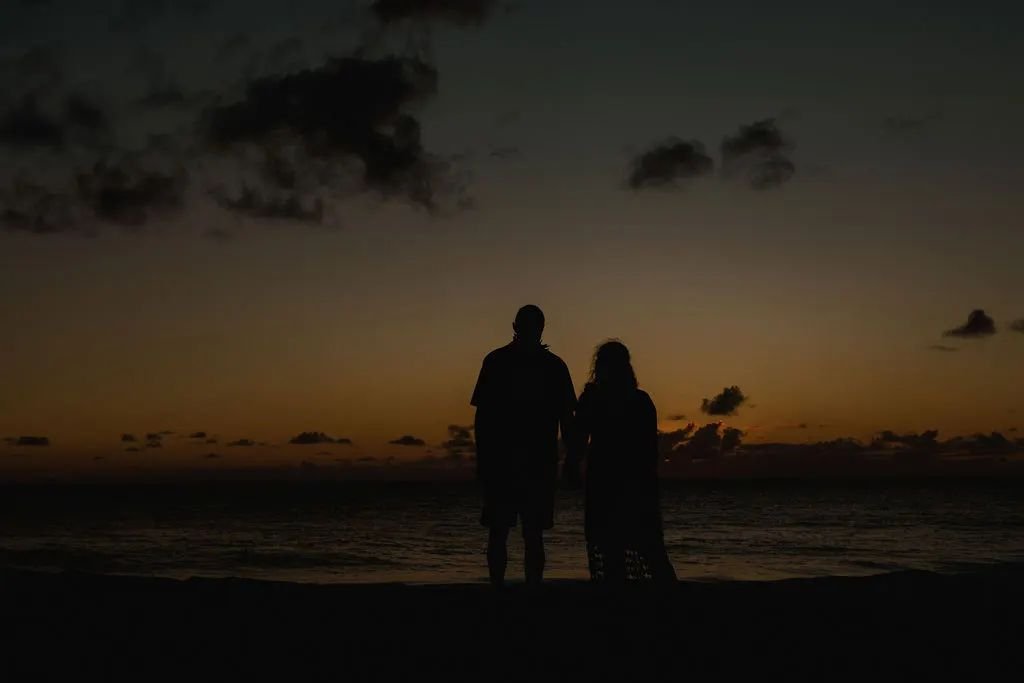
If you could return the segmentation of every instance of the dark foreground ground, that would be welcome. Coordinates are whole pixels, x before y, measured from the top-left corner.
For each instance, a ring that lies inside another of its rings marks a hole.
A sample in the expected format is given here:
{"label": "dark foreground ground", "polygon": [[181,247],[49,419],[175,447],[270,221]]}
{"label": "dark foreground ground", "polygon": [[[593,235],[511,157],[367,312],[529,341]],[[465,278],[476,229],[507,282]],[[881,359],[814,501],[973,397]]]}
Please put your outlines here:
{"label": "dark foreground ground", "polygon": [[615,595],[581,583],[557,583],[534,595],[516,587],[499,596],[482,586],[315,586],[235,580],[173,580],[82,575],[0,572],[0,603],[6,635],[0,641],[0,680],[45,680],[58,673],[85,680],[127,676],[140,681],[166,678],[239,680],[272,676],[287,680],[328,677],[338,680],[547,680],[553,675],[570,680],[704,680],[723,675],[813,677],[823,680],[940,678],[1021,680],[1024,657],[1024,568],[1006,567],[952,576],[910,572],[866,578],[833,578],[762,583],[685,583],[667,594],[640,587]]}

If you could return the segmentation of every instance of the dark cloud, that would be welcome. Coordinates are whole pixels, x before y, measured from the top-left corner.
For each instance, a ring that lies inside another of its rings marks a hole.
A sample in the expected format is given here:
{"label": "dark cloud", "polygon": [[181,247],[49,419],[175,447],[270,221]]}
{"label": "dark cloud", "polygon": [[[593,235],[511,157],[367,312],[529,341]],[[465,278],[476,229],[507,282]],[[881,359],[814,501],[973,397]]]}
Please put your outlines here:
{"label": "dark cloud", "polygon": [[989,434],[977,433],[967,437],[956,437],[944,443],[944,449],[952,455],[970,455],[977,456],[1007,454],[1021,451],[1021,442],[1012,441],[999,432],[993,432]]}
{"label": "dark cloud", "polygon": [[161,431],[157,433],[148,433],[144,436],[146,441],[161,441],[164,435]]}
{"label": "dark cloud", "polygon": [[91,459],[95,462],[103,461],[106,460],[106,456],[95,456]]}
{"label": "dark cloud", "polygon": [[219,454],[215,453],[207,453],[202,457],[205,459],[217,459],[221,457]]}
{"label": "dark cloud", "polygon": [[1020,319],[1011,323],[1010,326],[1011,331],[1017,332],[1024,333],[1024,319]]}
{"label": "dark cloud", "polygon": [[121,435],[121,442],[126,443],[134,443],[138,441],[135,435],[129,433],[125,433]]}
{"label": "dark cloud", "polygon": [[111,30],[121,32],[134,32],[144,29],[152,22],[162,17],[166,10],[169,3],[169,0],[121,0],[117,9],[108,22]]}
{"label": "dark cloud", "polygon": [[303,432],[289,439],[289,444],[300,445],[308,445],[327,444],[352,445],[351,439],[345,438],[334,438],[322,432]]}
{"label": "dark cloud", "polygon": [[132,33],[142,31],[166,16],[173,10],[185,13],[189,18],[195,18],[205,14],[214,6],[214,0],[121,0],[109,21],[109,28],[114,32]]}
{"label": "dark cloud", "polygon": [[708,415],[721,416],[735,415],[739,407],[748,399],[738,386],[725,387],[722,392],[710,399],[702,399],[701,410]]}
{"label": "dark cloud", "polygon": [[162,436],[167,436],[174,435],[176,432],[172,430],[163,430],[158,433]]}
{"label": "dark cloud", "polygon": [[145,445],[146,448],[155,449],[164,447],[161,441],[156,440],[154,441],[147,441]]}
{"label": "dark cloud", "polygon": [[281,196],[271,197],[251,187],[243,186],[240,194],[236,197],[230,197],[220,190],[211,192],[211,195],[220,206],[231,211],[254,218],[274,220],[285,220],[303,223],[322,223],[324,216],[324,204],[322,199],[318,197],[305,198],[296,193],[287,193]]}
{"label": "dark cloud", "polygon": [[22,436],[5,439],[10,445],[22,447],[45,447],[50,446],[51,443],[49,438],[44,436]]}
{"label": "dark cloud", "polygon": [[23,96],[28,95],[41,95],[50,93],[64,81],[64,65],[62,57],[58,50],[50,46],[40,45],[31,48],[15,56],[0,60],[0,82],[9,95]]}
{"label": "dark cloud", "polygon": [[24,179],[17,179],[11,183],[10,188],[0,188],[0,223],[7,231],[26,232],[37,234],[50,234],[81,229],[82,225],[79,221],[76,203],[73,198]]}
{"label": "dark cloud", "polygon": [[109,128],[109,121],[106,113],[101,109],[99,105],[84,95],[78,94],[72,94],[65,101],[65,119],[70,126],[95,136],[106,132]]}
{"label": "dark cloud", "polygon": [[793,146],[781,133],[774,119],[767,119],[742,126],[736,135],[722,140],[721,147],[723,170],[726,177],[744,180],[753,188],[761,190],[778,187],[790,180],[795,173],[795,166],[788,155]]}
{"label": "dark cloud", "polygon": [[949,353],[954,352],[958,352],[960,348],[939,344],[934,344],[927,347],[931,350],[941,352]]}
{"label": "dark cloud", "polygon": [[691,460],[701,460],[713,458],[733,452],[738,449],[742,441],[743,431],[733,428],[722,429],[723,425],[717,422],[707,424],[694,430],[694,425],[690,424],[683,434],[675,433],[682,439],[673,445],[669,453],[670,459],[682,456]]}
{"label": "dark cloud", "polygon": [[476,453],[475,442],[473,438],[473,426],[469,426],[449,425],[447,429],[448,433],[448,439],[441,444],[441,448],[445,450],[447,459],[458,461],[475,456]]}
{"label": "dark cloud", "polygon": [[250,48],[252,42],[250,37],[246,34],[240,32],[232,35],[225,39],[221,44],[218,50],[218,59],[223,60],[232,58],[243,53]]}
{"label": "dark cloud", "polygon": [[486,21],[498,5],[497,0],[375,0],[371,8],[378,20],[385,25],[408,20],[428,21],[433,20],[447,21],[464,26],[480,25]]}
{"label": "dark cloud", "polygon": [[923,116],[890,116],[883,119],[882,124],[883,129],[888,133],[905,135],[918,132],[930,126],[938,121],[942,118],[937,112]]}
{"label": "dark cloud", "polygon": [[981,338],[993,335],[997,332],[994,320],[986,314],[984,310],[976,309],[969,314],[967,322],[961,326],[945,331],[944,336],[948,337],[971,338]]}
{"label": "dark cloud", "polygon": [[632,169],[628,182],[630,187],[635,190],[676,186],[688,180],[707,175],[713,171],[714,161],[705,153],[703,145],[697,141],[687,142],[673,138],[657,145],[635,158],[632,163]]}
{"label": "dark cloud", "polygon": [[125,448],[125,452],[135,452],[133,453],[141,452],[141,449],[138,447],[132,446],[134,447],[129,447]]}
{"label": "dark cloud", "polygon": [[939,432],[935,430],[930,430],[920,433],[899,434],[889,430],[884,430],[877,435],[871,444],[871,448],[890,448],[894,447],[911,449],[917,451],[937,451],[940,445],[938,439]]}
{"label": "dark cloud", "polygon": [[514,158],[521,155],[521,151],[519,147],[515,146],[506,146],[502,147],[493,148],[489,153],[489,157],[496,159],[503,160]]}
{"label": "dark cloud", "polygon": [[198,432],[193,432],[189,434],[188,439],[207,439],[207,433],[203,431],[196,431]]}
{"label": "dark cloud", "polygon": [[154,218],[175,213],[183,207],[188,178],[182,169],[170,174],[142,168],[135,165],[99,162],[90,171],[78,174],[77,179],[78,198],[98,220],[128,228],[139,228]]}
{"label": "dark cloud", "polygon": [[684,414],[672,414],[667,417],[666,420],[671,421],[685,421],[688,417]]}
{"label": "dark cloud", "polygon": [[678,447],[689,439],[692,435],[697,426],[693,423],[689,423],[686,427],[670,432],[658,432],[659,453],[664,456],[668,456]]}
{"label": "dark cloud", "polygon": [[253,440],[243,438],[227,443],[227,447],[251,447],[256,446],[256,442]]}
{"label": "dark cloud", "polygon": [[168,83],[152,89],[136,101],[139,105],[147,108],[156,109],[188,106],[191,102],[179,85]]}
{"label": "dark cloud", "polygon": [[409,435],[405,435],[388,443],[395,445],[415,447],[421,447],[426,445],[426,442],[422,439]]}
{"label": "dark cloud", "polygon": [[362,187],[388,197],[403,196],[418,205],[434,209],[443,184],[438,174],[442,166],[428,156],[421,143],[419,121],[406,111],[409,106],[436,94],[438,74],[433,66],[419,59],[394,57],[375,59],[351,57],[330,60],[320,67],[286,75],[258,78],[249,83],[242,101],[210,107],[204,115],[205,142],[211,151],[222,153],[246,147],[271,150],[287,143],[298,148],[311,166],[358,162]]}
{"label": "dark cloud", "polygon": [[42,147],[59,148],[65,144],[65,132],[59,121],[40,110],[35,97],[27,96],[0,114],[0,145],[16,148]]}
{"label": "dark cloud", "polygon": [[276,64],[290,60],[302,55],[304,51],[304,42],[301,37],[293,36],[279,41],[270,46],[267,52],[267,59],[271,62]]}
{"label": "dark cloud", "polygon": [[205,442],[207,444],[216,444],[218,443],[218,439],[214,438],[207,438]]}
{"label": "dark cloud", "polygon": [[722,453],[731,453],[737,450],[741,444],[744,432],[736,428],[726,428],[722,433],[721,450]]}

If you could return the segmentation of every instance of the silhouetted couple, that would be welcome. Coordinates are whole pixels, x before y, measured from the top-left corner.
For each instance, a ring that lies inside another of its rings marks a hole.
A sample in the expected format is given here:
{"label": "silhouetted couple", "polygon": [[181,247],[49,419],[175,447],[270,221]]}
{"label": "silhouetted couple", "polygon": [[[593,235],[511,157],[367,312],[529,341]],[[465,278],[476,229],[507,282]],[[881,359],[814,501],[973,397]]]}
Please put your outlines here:
{"label": "silhouetted couple", "polygon": [[586,464],[586,500],[585,531],[592,579],[621,584],[629,577],[649,576],[657,582],[671,583],[676,577],[664,546],[657,477],[658,447],[656,408],[648,395],[638,387],[627,348],[617,340],[604,343],[596,351],[589,383],[577,400],[567,365],[541,342],[545,321],[541,309],[531,305],[519,309],[513,325],[513,342],[486,355],[471,402],[476,408],[477,476],[482,488],[483,506],[481,522],[489,531],[487,558],[491,583],[497,587],[503,586],[507,563],[507,541],[510,530],[521,522],[525,551],[525,576],[528,586],[542,582],[545,560],[543,533],[554,525],[554,499],[558,481],[559,429],[567,452],[562,477],[571,488],[580,485],[582,463]]}

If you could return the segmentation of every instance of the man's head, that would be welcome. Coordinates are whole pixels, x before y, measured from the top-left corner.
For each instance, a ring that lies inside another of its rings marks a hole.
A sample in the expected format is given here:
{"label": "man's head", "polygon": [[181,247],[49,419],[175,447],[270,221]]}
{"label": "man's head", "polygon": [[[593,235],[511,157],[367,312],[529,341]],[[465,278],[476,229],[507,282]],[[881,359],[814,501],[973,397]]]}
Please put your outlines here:
{"label": "man's head", "polygon": [[544,314],[538,306],[532,305],[526,305],[519,309],[515,318],[513,325],[516,339],[523,342],[532,343],[540,343],[544,328],[545,322]]}

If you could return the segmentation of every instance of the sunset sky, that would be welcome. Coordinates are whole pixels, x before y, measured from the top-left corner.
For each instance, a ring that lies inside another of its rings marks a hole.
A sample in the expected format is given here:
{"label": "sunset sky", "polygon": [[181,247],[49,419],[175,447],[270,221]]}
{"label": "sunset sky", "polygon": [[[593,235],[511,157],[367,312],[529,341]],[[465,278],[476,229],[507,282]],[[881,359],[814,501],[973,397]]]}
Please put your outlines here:
{"label": "sunset sky", "polygon": [[[484,353],[508,341],[516,308],[534,302],[547,314],[546,343],[565,360],[580,391],[595,344],[615,336],[630,346],[640,381],[665,419],[678,414],[701,423],[700,401],[737,384],[750,398],[726,423],[746,431],[745,442],[804,442],[938,429],[943,436],[1024,429],[1024,333],[1012,327],[1024,317],[1024,91],[1019,87],[1024,11],[1014,2],[725,2],[524,0],[488,8],[479,22],[439,15],[392,22],[363,2],[221,0],[183,2],[5,2],[0,38],[0,437],[47,436],[47,449],[0,444],[0,471],[139,465],[244,467],[332,457],[422,458],[427,448],[388,443],[408,434],[437,449],[451,424],[471,424],[470,394]],[[441,188],[429,211],[405,181],[362,181],[359,152],[297,152],[297,187],[260,187],[296,203],[259,202],[238,189],[262,178],[238,149],[254,139],[205,132],[246,98],[246,83],[276,84],[305,68],[316,73],[363,45],[365,59],[413,55],[436,68],[438,89],[400,107],[422,124],[422,160]],[[720,143],[743,136],[742,127],[771,120],[784,143],[753,152],[782,156],[794,171],[760,188],[729,172]],[[152,173],[181,184],[118,212],[81,180],[102,160],[142,177]],[[638,159],[670,138],[700,142],[714,167],[631,187]],[[165,431],[164,448],[126,452],[120,435]],[[283,445],[304,430],[353,440],[328,447]],[[978,308],[996,327],[944,337]],[[219,443],[195,445],[181,435],[204,430]],[[100,118],[72,114],[74,98]],[[268,446],[227,447],[242,438]]]}

